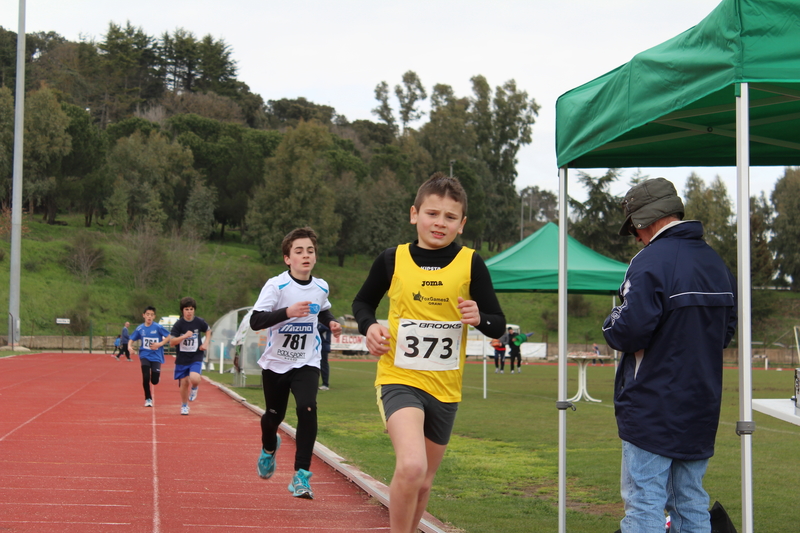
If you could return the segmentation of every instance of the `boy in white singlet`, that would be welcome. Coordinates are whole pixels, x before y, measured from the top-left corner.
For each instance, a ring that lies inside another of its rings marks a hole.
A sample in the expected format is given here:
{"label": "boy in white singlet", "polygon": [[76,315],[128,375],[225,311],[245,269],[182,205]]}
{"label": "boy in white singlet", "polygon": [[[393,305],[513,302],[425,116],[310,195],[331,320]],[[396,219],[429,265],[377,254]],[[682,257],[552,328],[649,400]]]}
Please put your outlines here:
{"label": "boy in white singlet", "polygon": [[262,369],[262,382],[266,409],[261,419],[262,447],[257,465],[257,472],[262,479],[270,479],[276,468],[275,456],[281,444],[277,431],[285,416],[290,393],[294,395],[297,415],[296,448],[293,477],[287,489],[296,497],[314,499],[310,484],[312,455],[317,432],[317,409],[316,400],[319,383],[322,342],[317,327],[319,321],[327,325],[335,336],[341,334],[341,327],[330,311],[331,305],[328,299],[329,289],[326,281],[310,276],[317,259],[317,236],[311,228],[297,228],[283,238],[282,253],[288,270],[268,280],[262,289],[250,319],[250,326],[255,331],[268,329],[267,345],[258,362]]}
{"label": "boy in white singlet", "polygon": [[[467,196],[458,179],[439,172],[421,185],[410,211],[410,222],[416,226],[418,239],[414,242],[387,249],[378,256],[353,303],[353,311],[370,353],[380,356],[375,384],[378,396],[378,405],[390,436],[396,456],[396,465],[390,487],[390,521],[392,533],[415,533],[427,505],[434,477],[446,451],[461,395],[468,326],[473,326],[489,337],[498,338],[505,332],[505,318],[494,291],[487,267],[477,253],[454,242],[466,223]],[[375,311],[387,290],[390,301],[388,329],[377,322]]]}

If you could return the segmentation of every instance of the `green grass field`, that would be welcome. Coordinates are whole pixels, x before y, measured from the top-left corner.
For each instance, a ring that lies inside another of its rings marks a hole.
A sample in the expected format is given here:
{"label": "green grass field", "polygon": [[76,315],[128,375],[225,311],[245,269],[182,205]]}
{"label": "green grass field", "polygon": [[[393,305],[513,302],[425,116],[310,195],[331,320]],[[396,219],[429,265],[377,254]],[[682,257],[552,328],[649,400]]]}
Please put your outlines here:
{"label": "green grass field", "polygon": [[[525,364],[521,374],[494,374],[493,366],[488,366],[487,398],[483,399],[483,365],[468,364],[465,371],[464,393],[450,445],[436,479],[428,510],[437,517],[468,533],[557,531],[558,447],[557,366],[549,364]],[[588,391],[603,403],[578,402],[576,411],[567,411],[567,530],[571,533],[614,532],[624,512],[619,494],[620,445],[616,432],[612,399],[614,368],[608,365],[588,367]],[[335,360],[331,362],[331,390],[319,393],[319,440],[365,472],[388,484],[394,467],[394,452],[378,415],[373,384],[375,360]],[[754,411],[757,429],[752,439],[753,469],[754,527],[760,533],[784,533],[797,530],[797,489],[800,485],[800,469],[796,468],[795,454],[800,450],[800,428]],[[741,440],[734,432],[738,414],[738,369],[725,369],[723,407],[715,457],[711,460],[705,483],[712,501],[717,500],[723,504],[741,532]],[[753,398],[789,398],[793,392],[793,372],[757,370],[753,372]],[[248,376],[253,386],[236,390],[254,404],[264,406],[258,376]],[[577,366],[569,366],[569,395],[577,390]],[[232,374],[207,373],[210,378],[230,384]],[[286,421],[294,426],[297,420],[291,407]]]}

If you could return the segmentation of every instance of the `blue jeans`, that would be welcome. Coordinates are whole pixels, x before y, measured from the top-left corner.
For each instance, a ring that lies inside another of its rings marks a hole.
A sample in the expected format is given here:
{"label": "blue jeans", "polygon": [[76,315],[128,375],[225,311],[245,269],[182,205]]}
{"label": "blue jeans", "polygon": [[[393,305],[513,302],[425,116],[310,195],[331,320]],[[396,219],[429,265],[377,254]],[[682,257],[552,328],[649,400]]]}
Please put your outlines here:
{"label": "blue jeans", "polygon": [[711,533],[710,515],[708,511],[709,497],[701,484],[708,465],[708,459],[692,461],[684,461],[670,458],[651,453],[623,440],[622,451],[621,495],[624,502],[626,515],[621,522],[621,533],[665,533],[665,509],[671,517],[670,533]]}

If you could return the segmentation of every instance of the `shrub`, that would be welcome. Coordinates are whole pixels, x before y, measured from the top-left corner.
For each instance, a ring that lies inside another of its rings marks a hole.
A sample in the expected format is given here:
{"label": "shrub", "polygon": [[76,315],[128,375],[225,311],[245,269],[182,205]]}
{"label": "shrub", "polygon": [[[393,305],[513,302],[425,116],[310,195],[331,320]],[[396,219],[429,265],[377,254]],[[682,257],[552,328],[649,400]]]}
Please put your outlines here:
{"label": "shrub", "polygon": [[76,233],[68,247],[65,260],[65,265],[69,271],[77,276],[83,283],[88,284],[91,280],[103,267],[105,263],[105,254],[103,249],[95,246],[93,237],[87,232]]}

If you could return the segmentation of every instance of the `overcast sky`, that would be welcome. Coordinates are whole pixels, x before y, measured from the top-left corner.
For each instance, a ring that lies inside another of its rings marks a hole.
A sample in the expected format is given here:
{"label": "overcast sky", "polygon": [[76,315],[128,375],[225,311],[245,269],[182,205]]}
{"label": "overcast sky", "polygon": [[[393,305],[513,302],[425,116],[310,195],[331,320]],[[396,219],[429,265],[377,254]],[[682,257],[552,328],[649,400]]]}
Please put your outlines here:
{"label": "overcast sky", "polygon": [[[663,42],[695,25],[716,7],[720,0],[429,0],[343,0],[339,1],[201,0],[84,0],[76,3],[59,0],[27,0],[26,31],[54,31],[71,40],[86,38],[101,40],[111,21],[123,25],[128,21],[154,37],[181,27],[200,37],[210,34],[230,45],[239,69],[238,78],[266,100],[303,96],[316,103],[330,105],[350,120],[363,119],[378,120],[370,111],[375,107],[374,88],[380,81],[398,85],[404,72],[414,69],[429,92],[436,82],[451,85],[458,96],[471,96],[470,77],[481,73],[494,88],[511,79],[542,107],[533,130],[533,143],[519,152],[517,189],[535,185],[556,193],[558,188],[555,148],[555,102],[560,95],[629,61],[634,54]],[[682,196],[686,177],[694,170],[709,184],[716,175],[722,176],[735,203],[735,168],[642,169],[650,177],[664,176],[673,181]],[[751,195],[763,190],[769,195],[783,171],[783,167],[751,168]],[[0,26],[16,32],[18,27],[18,0],[0,0]],[[612,191],[623,195],[635,169],[629,169]],[[583,197],[573,171],[569,186],[571,196]],[[604,168],[587,171],[593,176],[603,175]]]}

